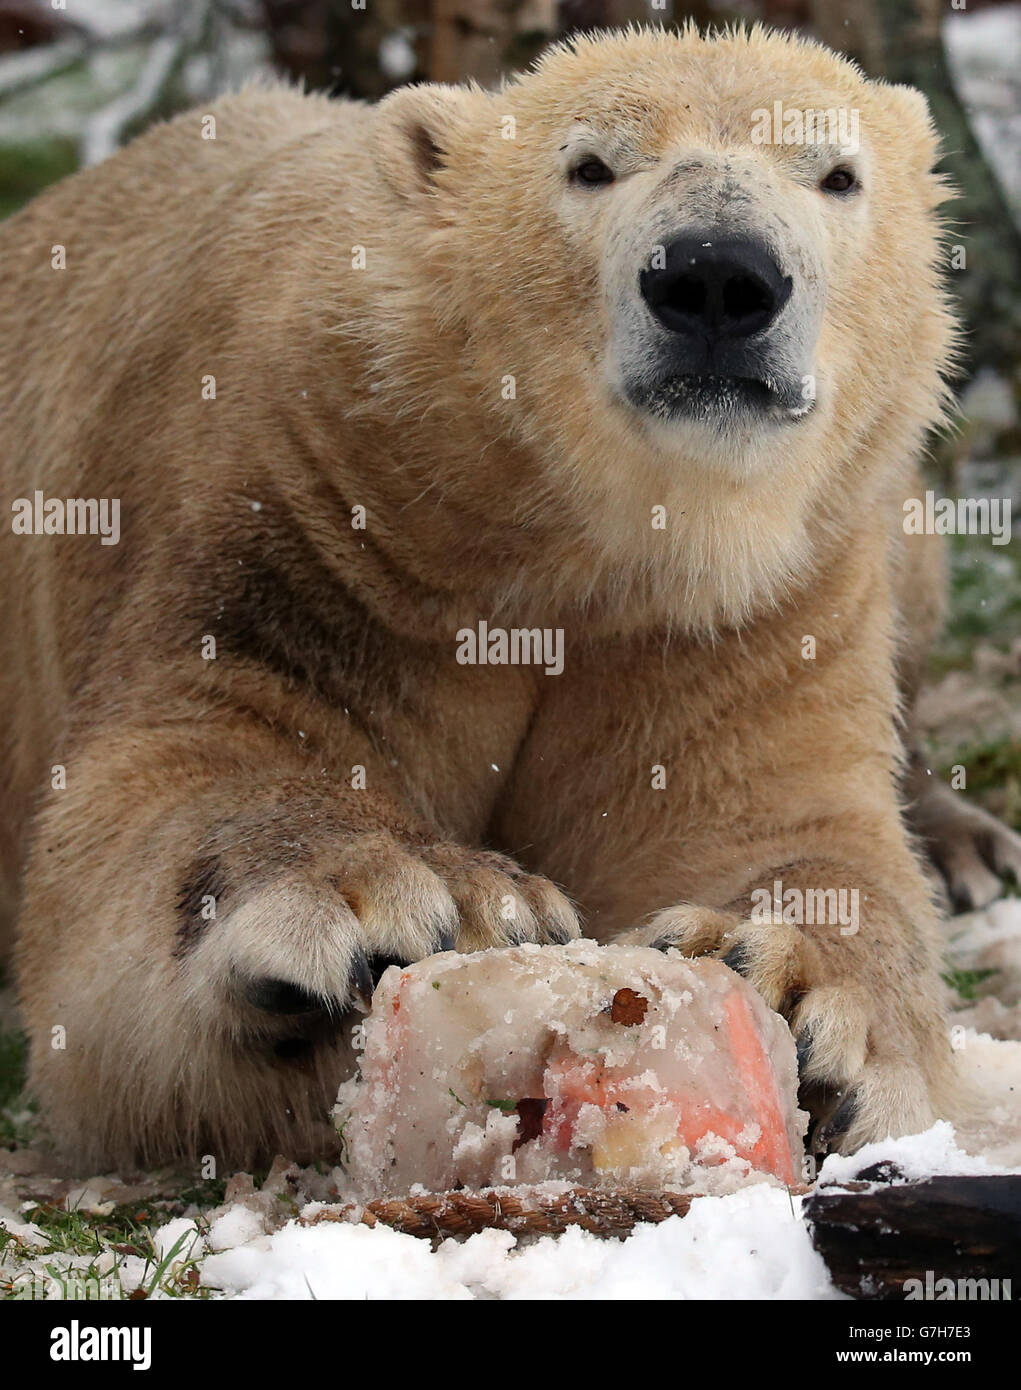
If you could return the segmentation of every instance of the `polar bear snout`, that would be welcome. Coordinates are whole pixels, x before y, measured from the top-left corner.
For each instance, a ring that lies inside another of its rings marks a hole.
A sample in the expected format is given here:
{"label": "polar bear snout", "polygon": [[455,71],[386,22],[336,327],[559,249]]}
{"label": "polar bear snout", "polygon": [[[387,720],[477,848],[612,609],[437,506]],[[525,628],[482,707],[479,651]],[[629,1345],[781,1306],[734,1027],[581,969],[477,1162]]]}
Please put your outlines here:
{"label": "polar bear snout", "polygon": [[725,375],[726,361],[717,361],[731,340],[744,340],[760,334],[777,318],[790,297],[793,283],[763,244],[750,238],[714,239],[711,233],[689,233],[675,238],[665,248],[659,264],[640,272],[640,293],[654,316],[665,328],[690,340],[693,372],[701,364],[708,373],[721,366]]}
{"label": "polar bear snout", "polygon": [[744,423],[791,422],[809,415],[815,400],[802,389],[814,370],[814,356],[822,305],[819,271],[793,246],[777,251],[776,240],[757,230],[723,224],[690,228],[661,241],[643,258],[631,289],[620,295],[614,345],[624,394],[631,405],[665,423],[698,422],[714,431]]}

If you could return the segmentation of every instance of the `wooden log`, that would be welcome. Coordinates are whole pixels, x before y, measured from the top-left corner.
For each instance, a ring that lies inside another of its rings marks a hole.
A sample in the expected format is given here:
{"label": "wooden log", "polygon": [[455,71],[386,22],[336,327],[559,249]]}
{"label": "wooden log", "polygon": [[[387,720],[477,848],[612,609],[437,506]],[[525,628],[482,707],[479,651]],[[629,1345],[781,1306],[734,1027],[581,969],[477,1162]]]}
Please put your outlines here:
{"label": "wooden log", "polygon": [[574,1226],[603,1237],[625,1237],[641,1222],[659,1223],[674,1215],[686,1215],[692,1196],[676,1193],[655,1193],[634,1189],[603,1190],[578,1188],[552,1194],[523,1187],[516,1190],[507,1189],[420,1195],[371,1201],[364,1206],[349,1204],[324,1208],[310,1218],[302,1218],[302,1224],[315,1225],[325,1222],[358,1223],[370,1226],[383,1224],[404,1233],[427,1238],[464,1237],[490,1228],[510,1231],[517,1235],[557,1235]]}
{"label": "wooden log", "polygon": [[[938,1176],[922,1181],[874,1185],[864,1182],[818,1189],[805,1200],[804,1212],[810,1224],[813,1243],[825,1261],[836,1286],[856,1298],[902,1299],[908,1296],[935,1298],[1021,1297],[1021,1176]],[[963,1280],[985,1281],[985,1285],[961,1286]],[[1012,1280],[1013,1292],[1003,1290],[1003,1280]],[[904,1287],[907,1280],[920,1280],[920,1285]],[[1001,1281],[995,1291],[989,1281]]]}

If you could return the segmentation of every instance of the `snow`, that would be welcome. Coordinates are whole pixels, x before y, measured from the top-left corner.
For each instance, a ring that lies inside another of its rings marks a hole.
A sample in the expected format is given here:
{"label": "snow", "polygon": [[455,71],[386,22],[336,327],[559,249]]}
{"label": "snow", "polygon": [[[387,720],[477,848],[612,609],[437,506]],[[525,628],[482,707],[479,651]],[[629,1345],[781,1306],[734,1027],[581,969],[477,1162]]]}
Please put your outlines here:
{"label": "snow", "polygon": [[414,35],[412,30],[401,29],[385,35],[381,41],[379,49],[379,62],[381,71],[393,82],[400,82],[408,79],[415,70],[417,61],[412,39]]}
{"label": "snow", "polygon": [[432,1253],[428,1242],[381,1227],[326,1225],[304,1227],[292,1222],[278,1232],[231,1251],[208,1256],[202,1270],[202,1283],[248,1299],[463,1299],[473,1297],[464,1284],[444,1271],[444,1261]]}
{"label": "snow", "polygon": [[258,1215],[247,1207],[239,1203],[234,1205],[211,1225],[207,1238],[208,1247],[214,1251],[221,1251],[242,1245],[262,1235],[264,1231],[264,1226]]}
{"label": "snow", "polygon": [[776,1188],[756,1186],[724,1198],[696,1198],[687,1217],[673,1217],[658,1226],[641,1226],[624,1241],[602,1239],[576,1229],[520,1247],[511,1233],[489,1230],[460,1242],[445,1240],[434,1253],[428,1242],[381,1227],[326,1225],[303,1227],[293,1222],[240,1248],[206,1258],[201,1283],[230,1297],[246,1299],[644,1299],[649,1298],[792,1299],[840,1297],[830,1283],[823,1262],[813,1249],[796,1201]]}
{"label": "snow", "polygon": [[176,1218],[155,1232],[153,1242],[159,1260],[167,1259],[174,1252],[173,1257],[174,1261],[183,1261],[190,1257],[196,1257],[204,1252],[204,1240],[194,1220],[183,1218]]}
{"label": "snow", "polygon": [[0,1225],[6,1233],[29,1248],[41,1248],[48,1244],[48,1238],[37,1224],[25,1221],[10,1207],[0,1203]]}
{"label": "snow", "polygon": [[852,1156],[829,1155],[819,1172],[819,1184],[841,1183],[854,1179],[858,1173],[882,1161],[894,1163],[903,1175],[904,1180],[918,1180],[938,1174],[988,1176],[996,1174],[1021,1173],[1021,1164],[1012,1167],[991,1163],[985,1156],[968,1153],[961,1147],[953,1126],[945,1121],[939,1121],[928,1130],[916,1135],[866,1145]]}

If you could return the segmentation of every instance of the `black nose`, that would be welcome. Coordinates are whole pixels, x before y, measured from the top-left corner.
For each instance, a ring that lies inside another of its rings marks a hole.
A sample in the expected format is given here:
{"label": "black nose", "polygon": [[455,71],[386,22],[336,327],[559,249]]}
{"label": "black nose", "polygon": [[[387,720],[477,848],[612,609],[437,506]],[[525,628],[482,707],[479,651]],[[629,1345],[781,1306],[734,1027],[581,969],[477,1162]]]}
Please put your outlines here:
{"label": "black nose", "polygon": [[641,271],[640,291],[654,316],[673,333],[700,336],[708,344],[727,339],[747,339],[767,327],[779,314],[791,294],[792,278],[783,275],[775,260],[761,243],[748,239],[718,239],[707,233],[675,238],[659,253],[663,265]]}

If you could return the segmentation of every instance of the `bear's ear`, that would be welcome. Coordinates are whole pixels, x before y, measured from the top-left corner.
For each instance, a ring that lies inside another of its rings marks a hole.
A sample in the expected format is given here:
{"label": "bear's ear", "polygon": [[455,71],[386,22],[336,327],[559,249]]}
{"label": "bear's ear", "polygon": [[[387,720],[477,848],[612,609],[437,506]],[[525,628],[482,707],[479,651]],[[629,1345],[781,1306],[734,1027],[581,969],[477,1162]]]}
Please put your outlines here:
{"label": "bear's ear", "polygon": [[472,95],[469,89],[448,85],[424,84],[400,88],[380,102],[376,115],[375,147],[381,170],[394,191],[404,198],[414,199],[433,191],[435,175],[444,165],[449,154],[451,141],[465,117]]}
{"label": "bear's ear", "polygon": [[927,98],[920,90],[910,85],[881,83],[883,105],[893,118],[893,124],[913,157],[914,166],[928,172],[932,169],[940,155],[940,138],[933,121]]}

